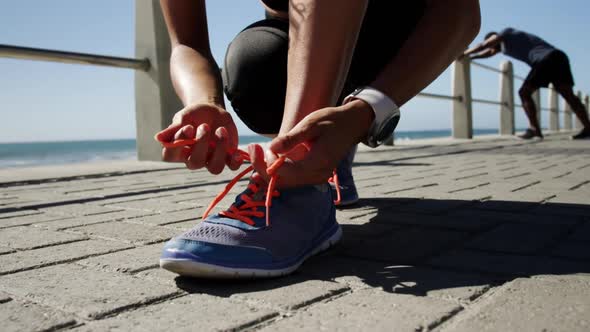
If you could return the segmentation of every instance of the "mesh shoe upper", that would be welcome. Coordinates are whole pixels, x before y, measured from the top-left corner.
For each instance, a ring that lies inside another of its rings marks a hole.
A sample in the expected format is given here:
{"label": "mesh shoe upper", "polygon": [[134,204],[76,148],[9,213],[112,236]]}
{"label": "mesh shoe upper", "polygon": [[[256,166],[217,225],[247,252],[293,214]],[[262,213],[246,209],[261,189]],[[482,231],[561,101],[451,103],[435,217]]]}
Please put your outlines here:
{"label": "mesh shoe upper", "polygon": [[[185,250],[190,247],[191,254],[201,257],[205,254],[208,258],[223,261],[232,261],[246,263],[252,259],[259,263],[261,255],[268,257],[269,261],[279,261],[300,255],[313,244],[324,231],[335,225],[335,213],[332,195],[327,185],[321,185],[281,190],[280,196],[274,197],[270,212],[272,224],[267,227],[265,217],[253,217],[254,225],[249,225],[241,221],[218,214],[209,217],[198,224],[192,229],[174,239],[164,249]],[[245,204],[241,198],[243,194],[251,195],[248,190],[237,196],[234,205]],[[249,252],[261,251],[265,254],[245,255],[239,254],[245,250]],[[264,211],[264,207],[257,207],[259,211]]]}

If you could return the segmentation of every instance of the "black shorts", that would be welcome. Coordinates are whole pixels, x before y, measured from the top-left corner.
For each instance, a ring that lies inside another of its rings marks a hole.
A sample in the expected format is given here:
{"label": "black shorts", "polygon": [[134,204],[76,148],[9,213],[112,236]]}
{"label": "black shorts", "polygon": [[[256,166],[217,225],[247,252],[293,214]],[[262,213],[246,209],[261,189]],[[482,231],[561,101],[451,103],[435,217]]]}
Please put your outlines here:
{"label": "black shorts", "polygon": [[[282,119],[286,92],[287,72],[288,34],[289,22],[275,18],[268,18],[249,26],[239,33],[228,47],[225,58],[222,75],[225,93],[235,111],[242,121],[253,131],[262,134],[278,134]],[[348,74],[340,99],[342,99],[358,87],[370,84],[398,51],[414,29],[425,10],[425,0],[400,1],[372,0],[369,4],[363,22]]]}
{"label": "black shorts", "polygon": [[525,80],[524,84],[532,85],[535,88],[548,87],[549,83],[556,85],[574,86],[574,81],[570,66],[569,60],[566,54],[559,50],[555,50],[547,55],[547,56],[537,63],[533,65],[531,70]]}

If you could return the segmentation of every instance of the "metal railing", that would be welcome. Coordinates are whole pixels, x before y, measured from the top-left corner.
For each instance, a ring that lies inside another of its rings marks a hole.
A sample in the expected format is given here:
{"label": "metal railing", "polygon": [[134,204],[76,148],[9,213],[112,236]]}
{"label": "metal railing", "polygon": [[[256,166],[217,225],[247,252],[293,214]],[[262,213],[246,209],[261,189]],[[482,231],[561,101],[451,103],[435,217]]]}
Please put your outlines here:
{"label": "metal railing", "polygon": [[126,68],[145,71],[149,70],[150,66],[149,59],[136,59],[101,55],[44,49],[15,46],[0,44],[0,57],[44,61],[49,61],[76,64],[88,64],[122,68]]}
{"label": "metal railing", "polygon": [[[138,156],[140,160],[161,160],[161,148],[153,139],[153,134],[168,125],[176,111],[181,108],[181,104],[173,89],[169,76],[169,64],[170,44],[158,0],[135,0],[135,48],[136,58],[129,58],[7,45],[0,45],[0,57],[115,67],[135,70],[135,97]],[[505,60],[498,68],[465,59],[456,61],[452,67],[452,94],[448,95],[425,92],[418,93],[420,97],[452,101],[452,134],[454,138],[473,138],[472,108],[474,103],[498,106],[500,118],[499,134],[510,135],[515,133],[514,108],[523,106],[514,102],[514,79],[522,80],[526,78],[514,74],[512,63]],[[492,100],[472,97],[471,80],[471,66],[498,73],[500,81],[499,100]],[[550,112],[549,123],[549,130],[560,130],[558,113],[563,113],[563,129],[568,130],[572,129],[572,112],[567,102],[563,112],[559,111],[558,93],[553,89],[549,89],[549,107],[542,107],[538,91],[533,97],[539,113],[544,110]],[[588,110],[590,97],[586,94],[584,101]],[[581,123],[576,121],[576,128],[581,128]],[[582,97],[580,91],[577,96]]]}

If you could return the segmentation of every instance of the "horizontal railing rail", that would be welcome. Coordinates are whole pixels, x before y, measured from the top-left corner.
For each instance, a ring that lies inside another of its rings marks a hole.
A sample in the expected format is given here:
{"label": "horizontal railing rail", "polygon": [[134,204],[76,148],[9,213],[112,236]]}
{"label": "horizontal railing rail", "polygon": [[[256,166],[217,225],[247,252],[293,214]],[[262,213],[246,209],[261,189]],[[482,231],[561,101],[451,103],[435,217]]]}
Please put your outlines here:
{"label": "horizontal railing rail", "polygon": [[456,96],[440,94],[430,93],[426,92],[422,92],[418,94],[418,96],[435,99],[452,100],[462,101],[462,97],[460,96]]}
{"label": "horizontal railing rail", "polygon": [[471,63],[472,65],[498,73],[503,73],[503,71],[501,70],[488,65],[483,64],[478,62],[472,61]]}
{"label": "horizontal railing rail", "polygon": [[150,63],[148,59],[139,59],[119,57],[101,55],[54,50],[16,46],[0,44],[0,57],[19,59],[59,62],[63,63],[82,64],[106,66],[132,69],[146,71],[150,69]]}

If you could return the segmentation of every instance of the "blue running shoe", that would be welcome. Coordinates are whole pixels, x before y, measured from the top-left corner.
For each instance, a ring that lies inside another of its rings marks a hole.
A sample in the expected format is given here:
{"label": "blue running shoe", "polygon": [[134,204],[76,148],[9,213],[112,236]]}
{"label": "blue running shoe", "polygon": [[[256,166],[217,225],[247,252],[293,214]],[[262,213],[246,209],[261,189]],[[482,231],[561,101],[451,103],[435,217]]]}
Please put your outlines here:
{"label": "blue running shoe", "polygon": [[[338,180],[340,191],[340,203],[338,206],[344,207],[347,206],[352,205],[358,202],[359,198],[356,186],[355,185],[353,176],[352,171],[352,165],[357,149],[356,145],[346,156],[339,164],[336,171],[337,172]],[[336,197],[337,194],[334,181],[330,181],[334,197]]]}
{"label": "blue running shoe", "polygon": [[[328,184],[288,189],[272,190],[272,203],[266,210],[265,201],[267,184],[255,173],[246,190],[238,196],[230,208],[216,215],[206,218],[192,229],[171,240],[165,245],[160,260],[160,266],[167,270],[186,276],[213,278],[253,278],[281,276],[293,272],[309,257],[330,247],[340,239],[342,232],[340,226],[336,221],[332,194]],[[268,225],[267,212],[272,222]]]}

